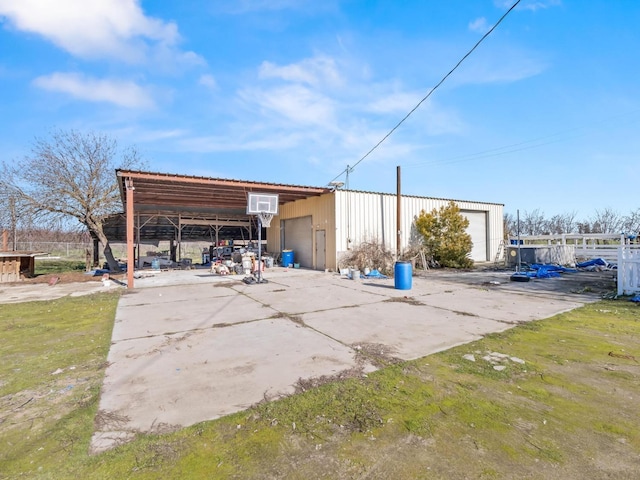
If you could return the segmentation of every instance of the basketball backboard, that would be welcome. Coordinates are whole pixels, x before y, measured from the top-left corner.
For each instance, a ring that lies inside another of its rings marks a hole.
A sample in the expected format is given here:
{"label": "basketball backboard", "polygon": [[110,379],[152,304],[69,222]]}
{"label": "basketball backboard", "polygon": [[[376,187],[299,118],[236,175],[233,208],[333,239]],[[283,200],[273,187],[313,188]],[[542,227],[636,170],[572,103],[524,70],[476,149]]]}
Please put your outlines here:
{"label": "basketball backboard", "polygon": [[248,192],[247,207],[246,213],[252,215],[256,215],[259,213],[268,213],[274,215],[278,214],[279,197],[278,194],[271,194],[252,192]]}

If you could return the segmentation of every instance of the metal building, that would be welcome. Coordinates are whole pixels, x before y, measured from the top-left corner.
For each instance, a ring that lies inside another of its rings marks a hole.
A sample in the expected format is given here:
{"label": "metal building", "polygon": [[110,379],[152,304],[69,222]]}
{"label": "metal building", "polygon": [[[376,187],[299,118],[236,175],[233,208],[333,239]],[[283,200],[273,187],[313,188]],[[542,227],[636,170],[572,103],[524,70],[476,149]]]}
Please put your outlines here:
{"label": "metal building", "polygon": [[[376,240],[390,250],[395,251],[396,237],[397,196],[392,194],[344,190],[332,190],[326,187],[316,187],[124,170],[116,170],[124,212],[110,217],[105,226],[105,233],[110,241],[127,241],[128,285],[133,287],[133,269],[140,242],[170,239],[179,255],[181,242],[212,238],[214,231],[217,244],[218,236],[230,228],[251,229],[255,219],[246,214],[247,192],[274,194],[279,196],[279,215],[272,219],[270,228],[266,229],[267,250],[274,253],[287,249],[295,251],[295,262],[306,268],[337,270],[341,256],[350,248],[364,241]],[[472,257],[474,261],[486,261],[494,259],[503,236],[503,204],[462,201],[455,201],[470,222],[469,230],[473,243]],[[450,200],[415,196],[401,196],[400,248],[406,248],[416,237],[414,221],[422,210],[430,212],[448,204]]]}
{"label": "metal building", "polygon": [[[397,195],[391,194],[357,191],[337,190],[319,196],[295,201],[281,205],[279,215],[272,220],[271,227],[267,232],[267,247],[268,251],[294,250],[296,261],[303,267],[318,269],[337,269],[342,255],[350,248],[364,241],[376,240],[390,250],[395,251],[396,239]],[[490,261],[496,256],[503,234],[503,204],[453,200],[470,223],[468,230],[473,242],[472,259],[477,262]],[[451,200],[407,195],[401,197],[401,248],[406,248],[416,240],[415,219],[422,210],[430,212],[448,204]]]}

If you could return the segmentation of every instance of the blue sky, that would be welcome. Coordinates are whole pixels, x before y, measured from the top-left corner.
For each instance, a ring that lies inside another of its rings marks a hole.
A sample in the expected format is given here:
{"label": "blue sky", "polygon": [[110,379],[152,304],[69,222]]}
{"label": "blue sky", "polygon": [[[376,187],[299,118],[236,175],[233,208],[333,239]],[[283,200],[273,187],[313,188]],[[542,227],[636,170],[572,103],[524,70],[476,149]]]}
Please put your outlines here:
{"label": "blue sky", "polygon": [[[509,0],[234,0],[136,1],[131,0],[0,0],[0,147],[5,161],[27,155],[35,137],[46,137],[53,128],[92,130],[112,135],[122,146],[137,145],[152,171],[307,185],[324,185],[359,160],[417,104],[512,5]],[[506,212],[541,210],[546,216],[575,211],[580,219],[589,217],[596,209],[613,208],[623,215],[640,207],[638,196],[640,139],[640,2],[633,0],[522,0],[489,37],[390,137],[354,169],[349,179],[351,189],[394,193],[396,165],[402,166],[404,194],[504,203]]]}

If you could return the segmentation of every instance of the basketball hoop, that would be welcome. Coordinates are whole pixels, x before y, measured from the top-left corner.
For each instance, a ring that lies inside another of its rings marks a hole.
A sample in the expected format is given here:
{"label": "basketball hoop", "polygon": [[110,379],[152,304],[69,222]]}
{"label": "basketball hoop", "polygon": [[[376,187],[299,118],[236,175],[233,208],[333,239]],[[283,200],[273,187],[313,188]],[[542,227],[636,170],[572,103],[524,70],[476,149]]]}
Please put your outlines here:
{"label": "basketball hoop", "polygon": [[279,198],[278,194],[251,192],[247,192],[247,215],[255,215],[259,218],[258,227],[258,268],[257,283],[267,282],[262,279],[262,227],[268,228],[274,215],[278,215]]}
{"label": "basketball hoop", "polygon": [[270,226],[271,221],[274,215],[275,214],[264,212],[260,212],[257,214],[261,222],[262,226],[269,228]]}

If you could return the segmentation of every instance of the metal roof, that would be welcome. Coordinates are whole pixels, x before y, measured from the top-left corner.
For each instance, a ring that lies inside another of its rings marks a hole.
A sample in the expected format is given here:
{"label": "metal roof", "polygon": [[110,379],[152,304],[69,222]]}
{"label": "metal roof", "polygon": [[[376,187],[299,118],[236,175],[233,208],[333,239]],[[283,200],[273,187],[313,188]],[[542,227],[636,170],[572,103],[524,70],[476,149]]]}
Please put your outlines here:
{"label": "metal roof", "polygon": [[326,187],[318,187],[268,183],[252,181],[147,172],[138,171],[116,170],[123,205],[126,211],[126,192],[123,184],[126,178],[132,179],[134,190],[134,211],[164,211],[194,213],[217,213],[237,215],[246,214],[247,192],[258,192],[278,194],[280,204],[288,203],[297,200],[328,193],[330,189]]}
{"label": "metal roof", "polygon": [[[255,226],[246,212],[248,192],[279,194],[279,203],[282,204],[330,192],[330,188],[258,182],[251,181],[126,170],[115,170],[124,209],[126,212],[126,198],[125,179],[131,179],[134,190],[134,202],[133,209],[136,216],[136,225],[140,225],[140,241],[145,242],[176,239],[176,225],[183,225],[180,237],[184,240],[209,240],[212,234],[211,225],[216,225],[220,238],[239,238],[243,236],[256,238],[255,233],[249,234],[248,228],[255,230]],[[126,241],[126,220],[124,212],[107,217],[104,225],[105,233],[112,242]]]}

